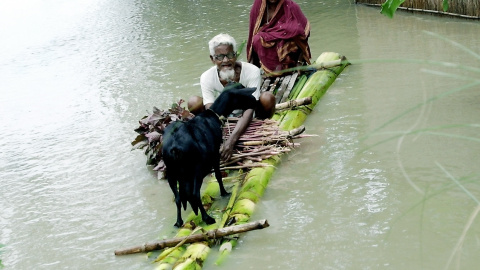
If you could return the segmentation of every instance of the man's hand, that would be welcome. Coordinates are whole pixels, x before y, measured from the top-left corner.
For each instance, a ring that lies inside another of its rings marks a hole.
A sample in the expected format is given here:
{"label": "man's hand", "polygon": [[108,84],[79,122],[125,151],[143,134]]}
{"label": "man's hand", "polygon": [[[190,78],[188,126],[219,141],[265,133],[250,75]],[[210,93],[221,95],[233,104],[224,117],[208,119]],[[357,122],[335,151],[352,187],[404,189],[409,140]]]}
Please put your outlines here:
{"label": "man's hand", "polygon": [[235,142],[231,142],[233,141],[230,138],[226,141],[225,141],[222,147],[221,152],[221,159],[225,161],[228,161],[231,157],[233,153],[233,149],[235,144]]}
{"label": "man's hand", "polygon": [[237,141],[240,137],[245,131],[251,121],[253,117],[253,109],[248,109],[246,110],[245,110],[242,116],[237,123],[234,130],[233,131],[229,138],[225,141],[221,150],[221,156],[222,160],[227,161],[230,159],[233,153],[233,149]]}

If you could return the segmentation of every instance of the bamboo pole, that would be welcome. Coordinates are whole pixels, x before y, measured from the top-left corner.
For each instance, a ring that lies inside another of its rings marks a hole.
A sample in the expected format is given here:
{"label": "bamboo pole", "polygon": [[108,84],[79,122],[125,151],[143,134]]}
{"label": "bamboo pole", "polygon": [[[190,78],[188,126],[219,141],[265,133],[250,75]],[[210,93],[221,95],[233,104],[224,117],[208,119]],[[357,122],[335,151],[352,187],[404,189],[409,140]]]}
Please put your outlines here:
{"label": "bamboo pole", "polygon": [[265,75],[268,77],[273,75],[277,76],[286,73],[298,71],[307,71],[311,70],[313,71],[340,66],[341,66],[344,59],[333,59],[335,60],[330,60],[319,62],[313,63],[315,64],[305,66],[301,66],[290,68],[273,73],[269,73]]}
{"label": "bamboo pole", "polygon": [[276,111],[281,110],[294,108],[302,105],[306,105],[311,104],[312,100],[311,97],[304,97],[306,98],[294,99],[296,100],[291,100],[281,103],[277,104],[275,108]]}
{"label": "bamboo pole", "polygon": [[239,189],[240,183],[239,184],[238,182],[233,185],[231,196],[227,205],[225,209],[225,211],[222,217],[222,219],[219,225],[219,228],[221,228],[225,227],[227,219],[232,209],[235,202],[236,197],[237,199],[237,194]]}
{"label": "bamboo pole", "polygon": [[184,244],[198,242],[208,240],[214,240],[233,234],[243,233],[248,231],[261,229],[269,227],[268,221],[265,219],[256,221],[244,224],[221,228],[208,231],[202,234],[196,234],[184,237],[168,239],[149,243],[124,249],[120,249],[115,251],[115,255],[125,255],[145,252],[149,252],[155,250],[160,250],[169,247],[175,247],[177,244],[182,243]]}

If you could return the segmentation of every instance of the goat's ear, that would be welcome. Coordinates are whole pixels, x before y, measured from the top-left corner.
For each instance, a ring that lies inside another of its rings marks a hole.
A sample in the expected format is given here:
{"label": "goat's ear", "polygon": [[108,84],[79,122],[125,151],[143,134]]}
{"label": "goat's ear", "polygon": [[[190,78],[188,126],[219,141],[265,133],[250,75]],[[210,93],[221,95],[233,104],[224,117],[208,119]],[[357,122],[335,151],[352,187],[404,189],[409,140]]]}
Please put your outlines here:
{"label": "goat's ear", "polygon": [[231,90],[238,89],[236,90],[242,89],[242,90],[246,88],[241,84],[237,82],[230,82],[225,86],[224,91],[227,90]]}

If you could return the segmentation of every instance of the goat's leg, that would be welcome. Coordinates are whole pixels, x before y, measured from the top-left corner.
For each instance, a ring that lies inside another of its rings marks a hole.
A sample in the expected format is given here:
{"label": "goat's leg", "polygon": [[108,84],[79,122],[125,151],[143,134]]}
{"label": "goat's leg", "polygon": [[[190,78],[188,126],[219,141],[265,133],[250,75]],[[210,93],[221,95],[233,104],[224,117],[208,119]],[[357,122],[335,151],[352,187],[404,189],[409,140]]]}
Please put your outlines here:
{"label": "goat's leg", "polygon": [[177,220],[175,224],[173,225],[179,228],[183,225],[183,220],[181,216],[181,204],[180,199],[178,195],[178,193],[175,197],[175,201],[177,209]]}
{"label": "goat's leg", "polygon": [[202,218],[203,221],[207,224],[212,224],[216,222],[215,219],[208,215],[205,209],[204,208],[202,203],[200,197],[196,197],[196,199],[198,203],[200,211]]}
{"label": "goat's leg", "polygon": [[225,190],[223,183],[222,176],[220,171],[219,164],[218,165],[214,165],[214,168],[215,176],[219,185],[221,196],[226,196],[230,194]]}
{"label": "goat's leg", "polygon": [[174,194],[175,201],[177,209],[177,219],[175,224],[173,225],[179,228],[183,225],[183,220],[181,216],[181,202],[177,186],[177,181],[173,180],[172,181],[169,177],[168,181],[172,191]]}
{"label": "goat's leg", "polygon": [[[203,177],[197,174],[194,179],[193,193],[191,199],[192,197],[193,202],[191,202],[191,205],[193,209],[199,208],[201,215],[203,221],[207,224],[212,224],[216,222],[215,219],[208,215],[205,209],[201,200],[200,193],[201,185],[203,181]],[[197,211],[195,211],[195,214],[197,214]]]}

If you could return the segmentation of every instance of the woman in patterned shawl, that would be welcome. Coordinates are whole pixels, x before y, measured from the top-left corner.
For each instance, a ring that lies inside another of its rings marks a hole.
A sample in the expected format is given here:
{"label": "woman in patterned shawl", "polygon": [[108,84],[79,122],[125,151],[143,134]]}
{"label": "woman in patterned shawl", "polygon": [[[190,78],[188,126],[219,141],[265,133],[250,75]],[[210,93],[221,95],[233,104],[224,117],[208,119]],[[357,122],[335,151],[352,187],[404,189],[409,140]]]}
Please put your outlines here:
{"label": "woman in patterned shawl", "polygon": [[247,61],[262,68],[265,72],[274,74],[278,71],[304,64],[305,63],[310,64],[310,49],[308,43],[308,38],[310,34],[310,26],[309,22],[297,4],[291,0],[255,0],[251,9],[250,14],[249,34],[247,45]]}

